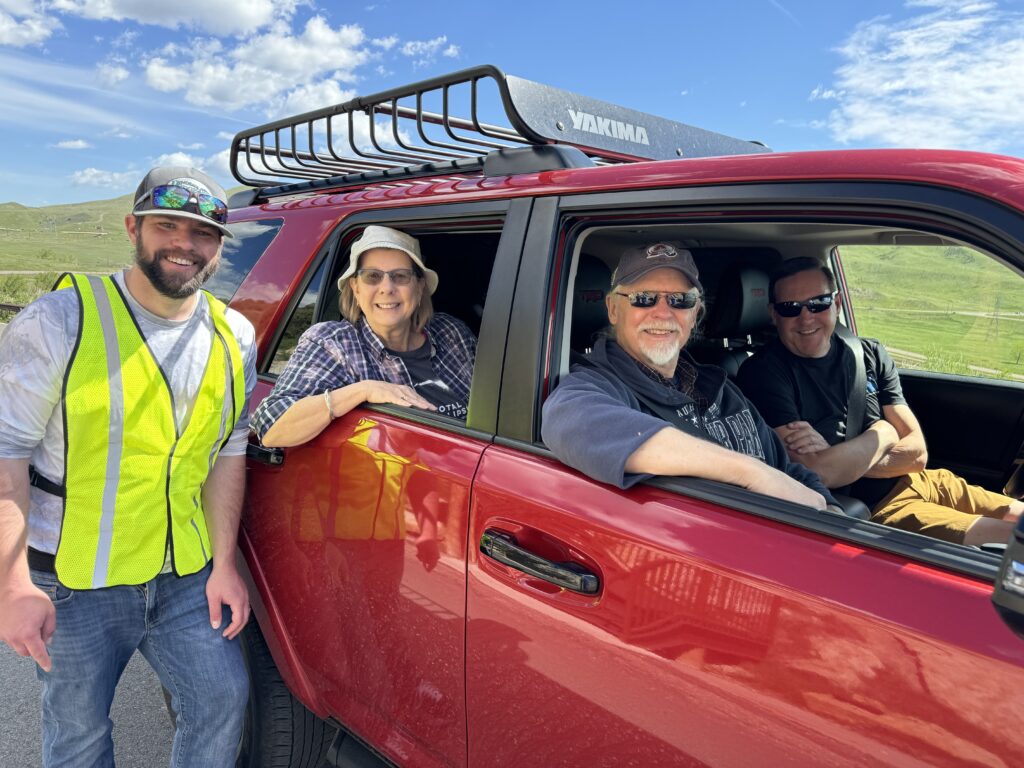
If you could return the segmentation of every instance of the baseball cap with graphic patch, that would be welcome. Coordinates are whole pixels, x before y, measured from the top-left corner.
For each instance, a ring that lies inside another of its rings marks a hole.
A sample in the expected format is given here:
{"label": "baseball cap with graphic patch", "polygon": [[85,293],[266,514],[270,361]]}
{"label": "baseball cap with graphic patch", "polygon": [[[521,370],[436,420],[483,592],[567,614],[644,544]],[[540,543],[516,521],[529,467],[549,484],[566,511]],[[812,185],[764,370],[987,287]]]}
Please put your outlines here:
{"label": "baseball cap with graphic patch", "polygon": [[703,293],[698,271],[691,252],[680,244],[672,242],[658,242],[656,243],[630,247],[623,252],[611,280],[612,287],[620,285],[630,285],[645,275],[657,269],[666,268],[674,269],[686,276],[693,286]]}
{"label": "baseball cap with graphic patch", "polygon": [[234,237],[226,224],[228,211],[225,190],[208,175],[197,169],[180,166],[167,166],[151,169],[139,185],[134,196],[133,215],[140,216],[152,214],[184,217],[212,225],[228,237]]}

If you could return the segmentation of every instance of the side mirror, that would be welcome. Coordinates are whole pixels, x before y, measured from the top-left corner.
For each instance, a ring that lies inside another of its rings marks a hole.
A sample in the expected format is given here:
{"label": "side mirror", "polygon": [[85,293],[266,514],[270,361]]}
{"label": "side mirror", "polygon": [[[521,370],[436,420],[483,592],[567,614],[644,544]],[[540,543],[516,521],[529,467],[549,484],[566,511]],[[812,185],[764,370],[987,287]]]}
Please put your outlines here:
{"label": "side mirror", "polygon": [[1024,638],[1024,517],[1018,523],[1008,543],[996,581],[992,600],[996,610],[1002,619],[1019,637]]}

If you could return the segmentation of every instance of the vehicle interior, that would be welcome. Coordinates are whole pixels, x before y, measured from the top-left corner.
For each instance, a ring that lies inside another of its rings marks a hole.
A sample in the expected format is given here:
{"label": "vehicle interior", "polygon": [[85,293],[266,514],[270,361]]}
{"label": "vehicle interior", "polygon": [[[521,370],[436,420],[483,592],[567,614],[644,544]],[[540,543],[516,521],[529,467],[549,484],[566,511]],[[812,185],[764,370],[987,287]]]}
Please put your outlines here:
{"label": "vehicle interior", "polygon": [[[500,237],[500,229],[490,225],[483,225],[484,229],[475,227],[441,231],[420,230],[413,226],[395,226],[419,239],[424,263],[439,274],[438,288],[432,298],[435,310],[454,316],[466,323],[474,334],[478,336],[487,291]],[[334,270],[335,276],[327,282],[322,302],[325,315],[320,320],[339,320],[337,276],[348,266],[347,252],[336,261]]]}
{"label": "vehicle interior", "polygon": [[[660,224],[648,226],[610,226],[591,229],[577,239],[569,276],[563,332],[558,374],[565,373],[607,324],[604,296],[610,288],[610,276],[622,250],[639,242],[670,241],[689,247],[697,263],[706,296],[706,315],[687,348],[699,362],[718,364],[733,378],[746,358],[776,334],[768,313],[768,275],[784,259],[808,256],[831,265],[845,295],[840,313],[840,324],[870,337],[872,330],[854,326],[858,311],[872,302],[872,296],[855,283],[849,269],[840,269],[843,250],[858,246],[884,246],[885,258],[900,259],[902,247],[967,248],[954,238],[902,228],[864,224],[760,222]],[[1021,463],[1024,458],[1024,378],[998,380],[986,376],[982,367],[966,375],[928,371],[924,356],[908,350],[903,358],[896,357],[907,402],[921,422],[928,441],[930,467],[945,467],[988,489],[1021,496]],[[1024,335],[1024,325],[1011,323],[1005,333]],[[1010,282],[1020,278],[1018,270],[1006,273]],[[983,261],[987,256],[971,248]]]}

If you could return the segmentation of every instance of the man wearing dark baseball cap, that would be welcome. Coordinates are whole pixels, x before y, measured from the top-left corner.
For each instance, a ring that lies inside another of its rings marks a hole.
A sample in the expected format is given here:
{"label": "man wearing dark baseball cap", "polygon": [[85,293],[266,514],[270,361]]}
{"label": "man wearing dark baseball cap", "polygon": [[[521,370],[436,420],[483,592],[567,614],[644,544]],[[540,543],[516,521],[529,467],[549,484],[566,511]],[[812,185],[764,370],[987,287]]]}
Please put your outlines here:
{"label": "man wearing dark baseball cap", "polygon": [[192,168],[167,167],[150,170],[137,189],[124,223],[135,251],[133,266],[112,276],[65,274],[54,290],[20,311],[0,339],[0,486],[9,490],[0,496],[0,639],[37,663],[42,686],[43,765],[113,765],[109,708],[120,673],[136,649],[151,663],[171,697],[178,725],[171,762],[191,766],[233,766],[247,699],[247,679],[237,636],[249,617],[249,595],[235,565],[236,536],[243,497],[249,397],[255,384],[255,335],[249,320],[200,288],[219,265],[223,236],[229,236],[224,190],[206,174]]}
{"label": "man wearing dark baseball cap", "polygon": [[542,435],[545,443],[563,462],[598,480],[624,488],[657,475],[683,475],[721,481],[822,510],[836,502],[813,472],[789,460],[780,441],[721,368],[696,363],[684,349],[703,310],[702,288],[693,254],[677,242],[648,242],[624,250],[612,275],[611,288],[605,299],[610,325],[580,365],[574,365],[543,405]]}

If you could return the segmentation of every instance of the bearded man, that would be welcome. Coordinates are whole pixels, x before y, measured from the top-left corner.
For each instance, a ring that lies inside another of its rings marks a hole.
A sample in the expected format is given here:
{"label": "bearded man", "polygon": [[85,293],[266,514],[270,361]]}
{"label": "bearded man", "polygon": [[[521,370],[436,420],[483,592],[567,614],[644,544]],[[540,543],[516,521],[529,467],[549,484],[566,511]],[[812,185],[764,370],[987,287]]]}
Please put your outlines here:
{"label": "bearded man", "polygon": [[56,289],[20,311],[0,339],[0,638],[20,654],[34,658],[42,685],[43,766],[114,766],[109,709],[119,677],[136,649],[145,656],[170,694],[177,718],[171,763],[192,766],[233,766],[249,687],[237,637],[249,617],[248,593],[235,565],[237,531],[243,496],[249,398],[255,383],[254,331],[247,319],[199,288],[218,268],[224,236],[230,237],[224,191],[212,178],[192,168],[164,167],[151,170],[139,186],[124,225],[135,248],[135,265],[113,276],[64,275]]}
{"label": "bearded man", "polygon": [[598,339],[583,364],[575,365],[543,405],[542,439],[561,461],[600,481],[626,488],[655,475],[679,475],[720,481],[821,510],[837,503],[812,471],[789,460],[782,442],[719,367],[697,364],[685,349],[703,308],[702,288],[691,252],[677,243],[659,242],[629,248],[621,255],[605,300],[610,326]]}

